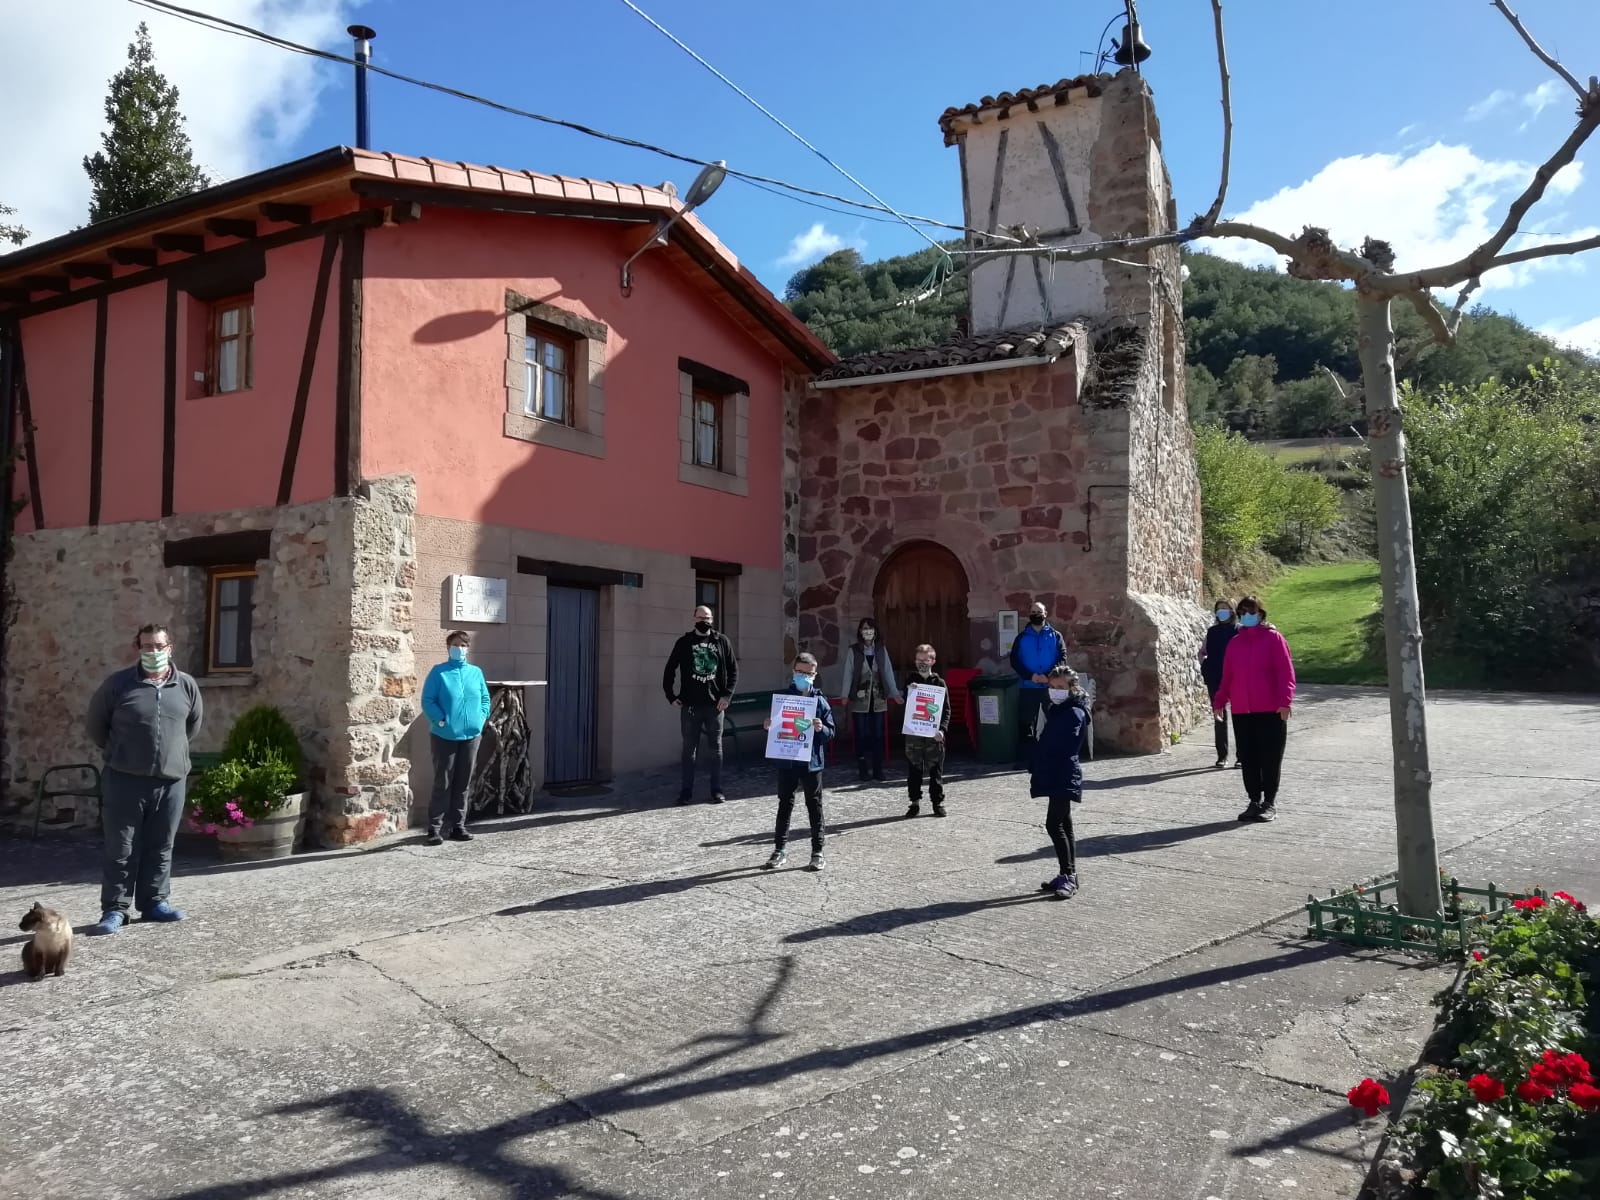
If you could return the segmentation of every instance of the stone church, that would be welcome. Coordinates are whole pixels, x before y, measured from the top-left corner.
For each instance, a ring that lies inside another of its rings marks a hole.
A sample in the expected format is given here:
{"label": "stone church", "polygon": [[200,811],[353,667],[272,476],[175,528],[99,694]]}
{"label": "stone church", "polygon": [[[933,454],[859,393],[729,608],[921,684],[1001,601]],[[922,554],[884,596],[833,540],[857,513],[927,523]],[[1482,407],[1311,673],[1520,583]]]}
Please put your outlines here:
{"label": "stone church", "polygon": [[[1156,752],[1206,715],[1194,663],[1203,629],[1199,490],[1185,396],[1180,253],[1172,247],[1093,262],[1052,261],[1048,249],[1174,229],[1176,214],[1150,90],[1138,72],[1126,70],[983,99],[940,116],[945,142],[960,153],[965,226],[998,235],[967,234],[972,261],[967,329],[944,346],[863,354],[823,369],[808,383],[794,415],[790,517],[798,557],[790,615],[799,645],[820,650],[825,666],[850,642],[859,618],[874,614],[899,662],[923,639],[936,645],[943,665],[994,668],[1005,662],[1003,619],[1041,598],[1069,644],[1069,660],[1098,683],[1097,738],[1124,751]],[[1008,235],[1042,249],[1006,254]]]}

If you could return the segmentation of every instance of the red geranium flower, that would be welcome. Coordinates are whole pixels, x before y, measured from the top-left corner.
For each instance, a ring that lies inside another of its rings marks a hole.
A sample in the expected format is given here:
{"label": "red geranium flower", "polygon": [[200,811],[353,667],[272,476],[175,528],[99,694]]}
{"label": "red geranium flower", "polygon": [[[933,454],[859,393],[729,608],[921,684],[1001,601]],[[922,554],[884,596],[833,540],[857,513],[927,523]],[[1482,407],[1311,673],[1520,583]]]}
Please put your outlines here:
{"label": "red geranium flower", "polygon": [[1579,1082],[1572,1085],[1567,1096],[1581,1109],[1588,1111],[1595,1111],[1600,1110],[1600,1089],[1588,1083]]}
{"label": "red geranium flower", "polygon": [[1521,1099],[1529,1103],[1537,1104],[1550,1099],[1555,1095],[1554,1089],[1530,1078],[1517,1086],[1516,1093]]}
{"label": "red geranium flower", "polygon": [[1546,901],[1538,895],[1534,895],[1522,900],[1514,901],[1513,906],[1515,909],[1527,911],[1546,907]]}
{"label": "red geranium flower", "polygon": [[1480,962],[1484,960],[1485,956],[1484,952],[1476,950],[1472,952],[1472,957],[1474,961]]}
{"label": "red geranium flower", "polygon": [[1376,1081],[1370,1078],[1365,1078],[1347,1093],[1347,1098],[1351,1106],[1361,1109],[1365,1117],[1375,1117],[1381,1109],[1389,1105],[1390,1097],[1386,1089]]}
{"label": "red geranium flower", "polygon": [[1554,1049],[1547,1049],[1543,1054],[1540,1061],[1530,1068],[1529,1077],[1536,1082],[1552,1088],[1559,1089],[1576,1083],[1593,1084],[1590,1066],[1579,1053],[1558,1054]]}
{"label": "red geranium flower", "polygon": [[1468,1081],[1468,1086],[1478,1101],[1485,1104],[1490,1104],[1504,1097],[1506,1091],[1503,1083],[1488,1076],[1480,1073]]}
{"label": "red geranium flower", "polygon": [[1565,891],[1558,891],[1554,893],[1554,898],[1562,901],[1574,908],[1580,913],[1586,913],[1587,909],[1586,905]]}

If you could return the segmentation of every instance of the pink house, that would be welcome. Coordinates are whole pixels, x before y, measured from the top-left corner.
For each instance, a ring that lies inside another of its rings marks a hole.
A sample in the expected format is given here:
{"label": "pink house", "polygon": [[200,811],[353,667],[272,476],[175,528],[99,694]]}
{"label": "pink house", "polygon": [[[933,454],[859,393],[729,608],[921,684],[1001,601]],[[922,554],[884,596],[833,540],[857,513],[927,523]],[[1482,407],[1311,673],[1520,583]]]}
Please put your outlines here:
{"label": "pink house", "polygon": [[793,636],[797,407],[805,381],[833,356],[693,215],[635,261],[626,294],[618,271],[679,206],[668,191],[338,148],[0,257],[0,395],[7,407],[12,472],[5,640],[5,780],[21,790],[51,763],[92,760],[80,719],[93,684],[126,659],[134,627],[151,619],[172,625],[182,665],[200,678],[211,714],[202,748],[219,743],[235,713],[261,700],[277,704],[298,727],[314,767],[315,830],[324,843],[359,841],[406,825],[426,790],[425,738],[415,735],[418,683],[455,626],[474,631],[475,657],[493,680],[550,682],[525,691],[534,779],[546,783],[600,780],[675,758],[677,726],[659,691],[662,663],[696,602],[712,603],[739,649],[745,685],[776,685]]}

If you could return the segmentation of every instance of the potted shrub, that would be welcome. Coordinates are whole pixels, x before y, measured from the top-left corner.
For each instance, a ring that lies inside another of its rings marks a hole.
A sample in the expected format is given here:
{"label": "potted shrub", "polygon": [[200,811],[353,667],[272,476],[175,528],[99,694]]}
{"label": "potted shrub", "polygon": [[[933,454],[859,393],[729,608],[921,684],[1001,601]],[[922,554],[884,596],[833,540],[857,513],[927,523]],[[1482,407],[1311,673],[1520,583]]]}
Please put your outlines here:
{"label": "potted shrub", "polygon": [[263,705],[248,710],[236,721],[224,744],[221,760],[191,784],[187,803],[189,825],[195,831],[216,837],[224,859],[255,860],[290,856],[301,840],[306,822],[303,755],[291,725],[275,707]]}

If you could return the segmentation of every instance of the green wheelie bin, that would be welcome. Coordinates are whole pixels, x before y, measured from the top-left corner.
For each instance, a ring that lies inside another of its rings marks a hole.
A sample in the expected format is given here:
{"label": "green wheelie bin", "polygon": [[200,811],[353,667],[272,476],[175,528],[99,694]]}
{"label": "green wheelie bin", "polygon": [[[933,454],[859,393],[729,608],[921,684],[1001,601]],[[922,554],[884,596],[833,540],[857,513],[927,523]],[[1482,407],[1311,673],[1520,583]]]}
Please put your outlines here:
{"label": "green wheelie bin", "polygon": [[977,754],[981,762],[995,764],[1013,764],[1017,759],[1019,734],[1018,695],[1018,679],[1013,675],[979,675],[969,685],[977,716]]}

